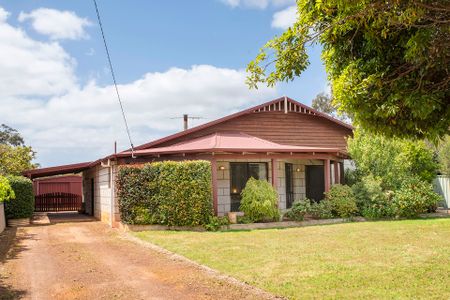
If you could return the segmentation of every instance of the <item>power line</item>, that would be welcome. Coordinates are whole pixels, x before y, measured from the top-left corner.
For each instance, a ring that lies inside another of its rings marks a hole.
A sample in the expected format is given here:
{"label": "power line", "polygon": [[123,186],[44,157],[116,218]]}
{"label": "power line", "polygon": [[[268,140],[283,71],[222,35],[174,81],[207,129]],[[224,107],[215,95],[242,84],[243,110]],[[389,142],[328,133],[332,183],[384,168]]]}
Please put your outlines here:
{"label": "power line", "polygon": [[101,32],[102,37],[104,44],[110,69],[118,100],[122,114],[127,134],[131,147],[132,156],[134,159],[134,147],[132,142],[131,135],[129,130],[128,123],[126,117],[121,99],[119,92],[117,83],[112,63],[110,55],[105,36],[101,20],[99,11],[96,0],[93,0],[97,16],[97,18]]}

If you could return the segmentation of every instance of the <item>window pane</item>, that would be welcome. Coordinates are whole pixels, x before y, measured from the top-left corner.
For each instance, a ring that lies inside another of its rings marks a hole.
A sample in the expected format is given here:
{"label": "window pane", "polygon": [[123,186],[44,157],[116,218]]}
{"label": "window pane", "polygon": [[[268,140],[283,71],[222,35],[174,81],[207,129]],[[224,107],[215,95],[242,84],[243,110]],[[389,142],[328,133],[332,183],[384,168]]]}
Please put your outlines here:
{"label": "window pane", "polygon": [[231,166],[231,194],[240,194],[243,188],[244,188],[248,178],[247,175],[247,167],[246,163],[232,163]]}
{"label": "window pane", "polygon": [[265,163],[249,163],[249,178],[252,177],[256,179],[268,180],[267,179],[267,164]]}

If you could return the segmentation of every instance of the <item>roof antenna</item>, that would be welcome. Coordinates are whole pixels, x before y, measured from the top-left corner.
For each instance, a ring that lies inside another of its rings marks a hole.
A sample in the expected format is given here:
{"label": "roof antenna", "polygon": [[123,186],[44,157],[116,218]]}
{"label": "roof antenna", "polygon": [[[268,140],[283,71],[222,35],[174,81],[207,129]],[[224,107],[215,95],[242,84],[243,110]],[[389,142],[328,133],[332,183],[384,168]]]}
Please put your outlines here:
{"label": "roof antenna", "polygon": [[[184,130],[188,130],[189,129],[188,122],[189,119],[194,120],[206,119],[207,118],[196,116],[190,116],[187,114],[183,114],[183,117],[181,117],[183,120],[183,128]],[[180,119],[180,117],[173,117],[170,119]]]}
{"label": "roof antenna", "polygon": [[109,65],[114,85],[121,111],[127,134],[131,148],[132,158],[137,158],[134,154],[134,147],[132,141],[131,136],[128,125],[121,99],[119,92],[115,75],[111,59],[106,40],[99,12],[96,0],[93,0],[97,16],[98,23],[100,28],[105,48]]}

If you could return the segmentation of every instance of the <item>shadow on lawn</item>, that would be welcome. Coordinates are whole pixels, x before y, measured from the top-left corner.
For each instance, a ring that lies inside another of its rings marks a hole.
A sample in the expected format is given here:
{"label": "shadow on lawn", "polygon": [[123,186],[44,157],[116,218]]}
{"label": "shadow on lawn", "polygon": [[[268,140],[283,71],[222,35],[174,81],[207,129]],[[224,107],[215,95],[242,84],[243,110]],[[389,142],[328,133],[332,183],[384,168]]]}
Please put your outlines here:
{"label": "shadow on lawn", "polygon": [[[17,236],[17,228],[13,227],[7,227],[4,232],[0,234],[0,262],[3,266],[9,260],[17,259],[23,251],[28,250],[28,247],[24,246],[23,243],[24,240],[35,239],[35,234],[22,234],[19,236]],[[27,290],[20,290],[15,288],[9,284],[5,282],[9,275],[1,273],[0,276],[0,300],[21,299],[27,294]]]}

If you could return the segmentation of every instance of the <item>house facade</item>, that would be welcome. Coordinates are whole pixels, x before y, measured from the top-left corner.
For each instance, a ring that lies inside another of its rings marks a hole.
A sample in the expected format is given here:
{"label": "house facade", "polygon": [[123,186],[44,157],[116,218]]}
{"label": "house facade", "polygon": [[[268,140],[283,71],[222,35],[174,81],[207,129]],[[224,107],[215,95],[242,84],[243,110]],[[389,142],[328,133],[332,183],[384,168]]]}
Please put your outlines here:
{"label": "house facade", "polygon": [[[133,151],[129,150],[117,153],[96,161],[75,165],[74,171],[81,171],[83,179],[83,195],[86,211],[101,220],[116,226],[120,220],[117,198],[115,194],[115,176],[120,165],[129,165],[168,160],[206,160],[211,161],[213,201],[214,212],[218,215],[224,215],[228,212],[239,210],[240,193],[250,177],[267,180],[272,183],[279,194],[279,209],[284,210],[290,208],[295,200],[307,198],[319,201],[332,184],[343,182],[343,161],[348,158],[346,151],[346,138],[353,134],[351,126],[289,98],[283,97],[222,118],[137,147]],[[30,171],[27,175],[35,178],[46,172],[48,168]],[[65,172],[70,171],[70,166],[59,166]],[[54,172],[58,172],[58,167],[54,167]]]}

